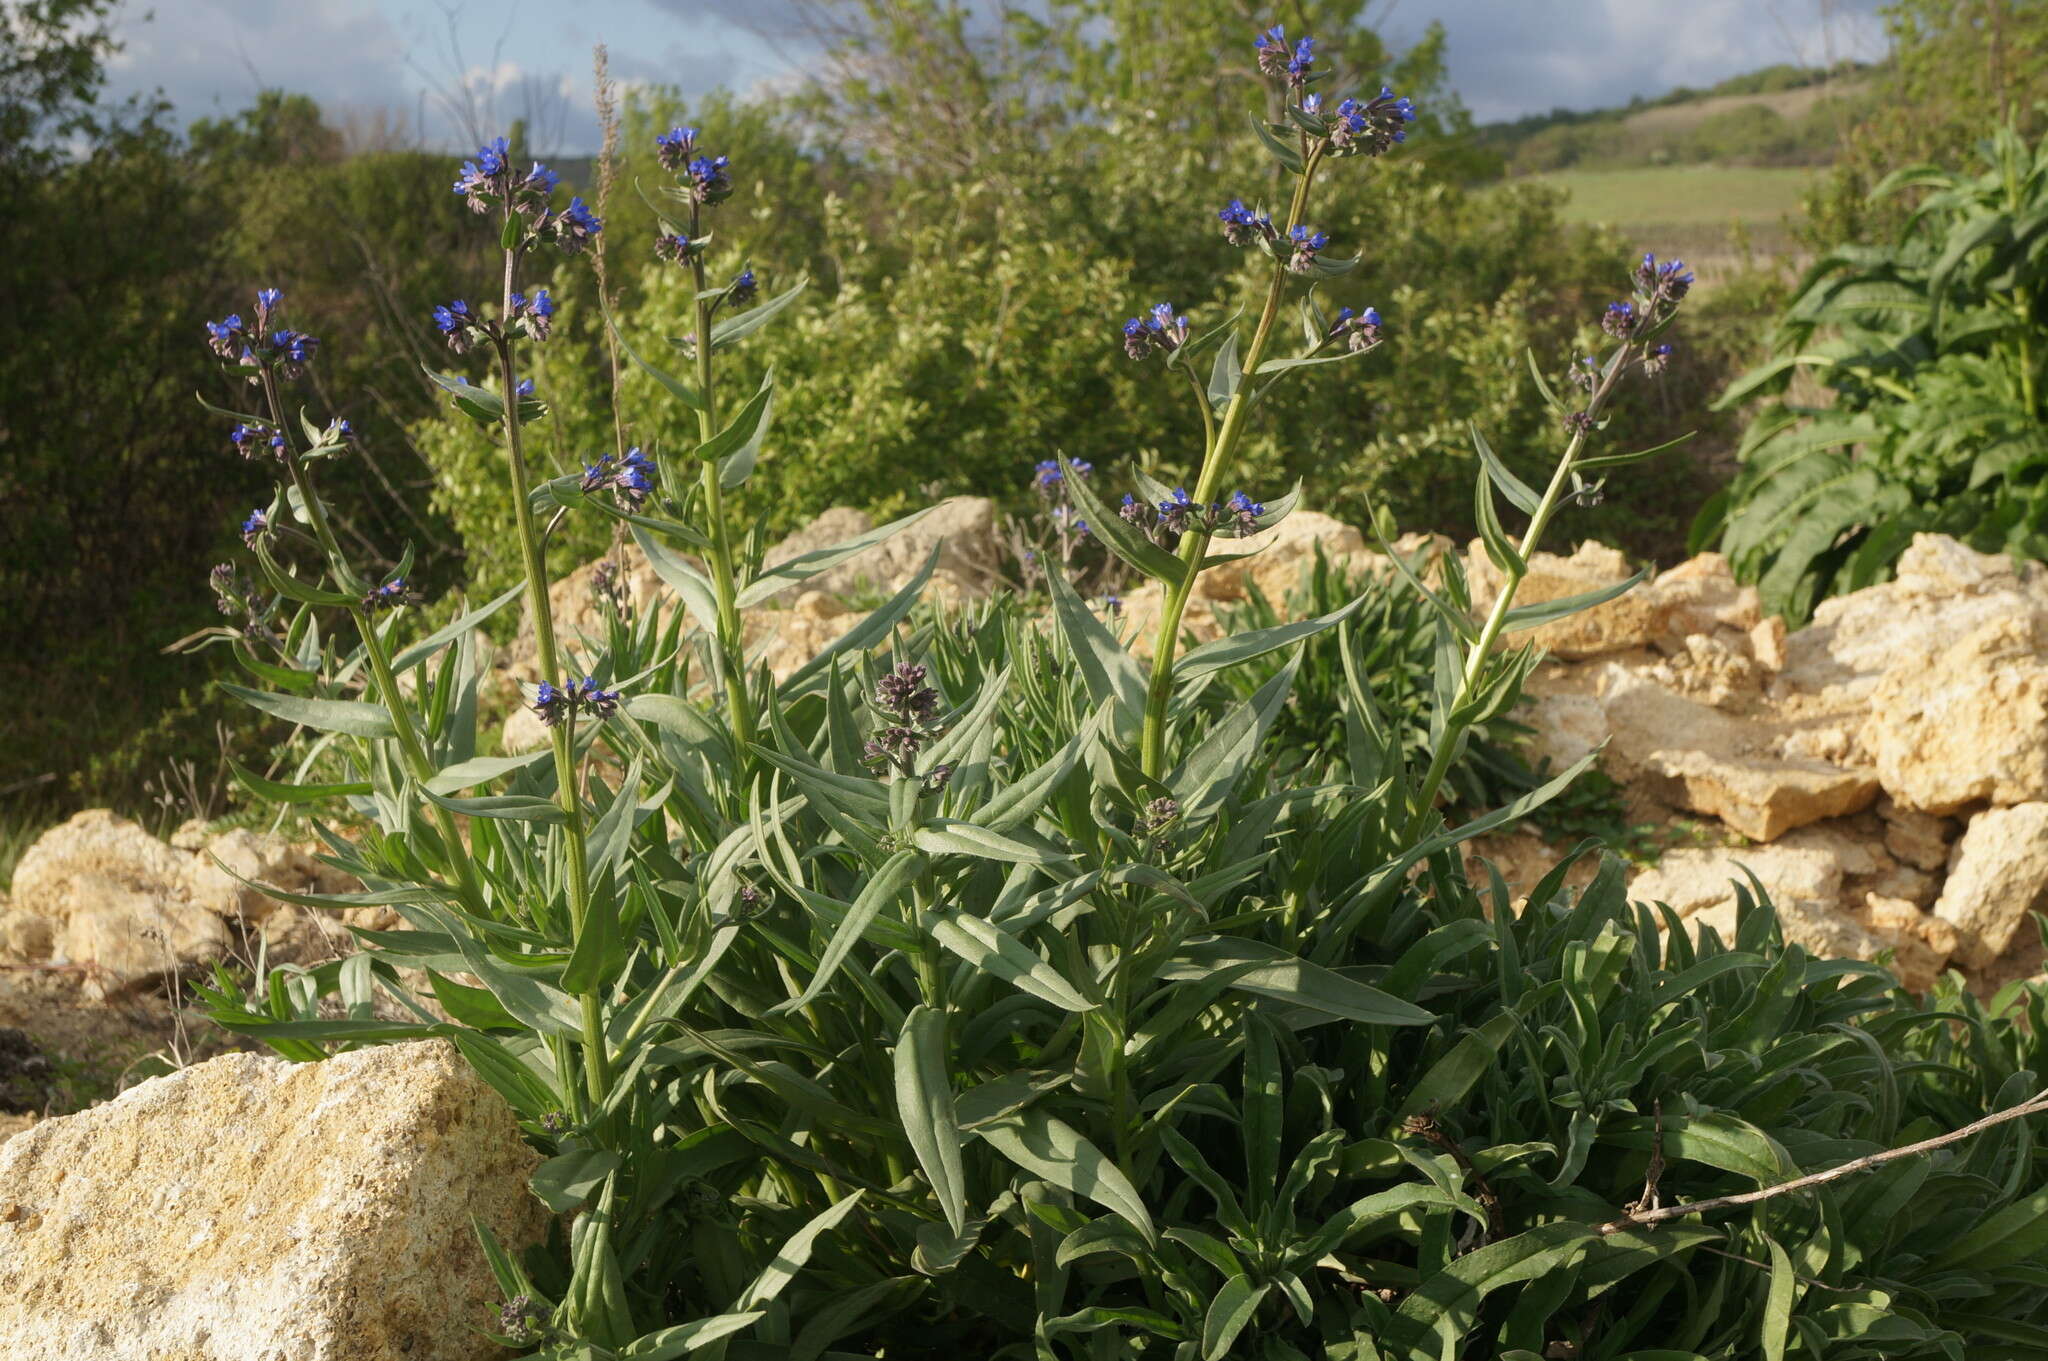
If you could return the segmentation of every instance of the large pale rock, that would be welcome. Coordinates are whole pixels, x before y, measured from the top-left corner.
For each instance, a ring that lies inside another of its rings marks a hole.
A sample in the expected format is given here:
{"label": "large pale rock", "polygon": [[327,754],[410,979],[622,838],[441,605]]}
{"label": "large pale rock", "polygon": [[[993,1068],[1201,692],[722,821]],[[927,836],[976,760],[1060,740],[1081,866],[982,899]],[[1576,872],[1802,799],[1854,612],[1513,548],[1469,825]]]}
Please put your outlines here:
{"label": "large pale rock", "polygon": [[162,843],[138,825],[104,810],[87,810],[45,833],[23,856],[16,870],[4,940],[27,957],[80,966],[104,994],[126,993],[227,953],[231,939],[222,918],[189,896],[190,857]]}
{"label": "large pale rock", "polygon": [[1880,781],[1897,802],[1909,808],[1945,815],[1979,801],[2005,805],[2048,799],[2048,610],[2009,614],[1983,623],[1958,640],[1929,654],[1899,658],[1874,687],[1861,741],[1874,757]]}
{"label": "large pale rock", "polygon": [[228,921],[258,925],[285,904],[239,881],[246,880],[295,892],[328,893],[361,891],[361,885],[351,877],[321,864],[305,849],[276,834],[237,829],[207,839],[186,862],[186,895],[197,905]]}
{"label": "large pale rock", "polygon": [[[986,497],[954,497],[937,505],[904,530],[806,582],[806,588],[844,599],[872,593],[892,594],[913,578],[936,546],[939,552],[934,579],[945,578],[953,594],[986,595],[1001,578],[1002,554],[995,503]],[[767,553],[764,564],[771,568],[813,551],[828,548],[875,527],[864,512],[842,507],[830,509]]]}
{"label": "large pale rock", "polygon": [[2020,567],[2008,558],[1977,553],[1946,536],[1918,534],[1900,558],[1892,581],[1820,603],[1809,626],[1788,636],[1782,680],[1790,692],[1831,693],[1845,699],[1863,699],[1893,666],[1917,664],[1988,622],[2027,615],[2048,605],[2048,577],[2036,563]]}
{"label": "large pale rock", "polygon": [[1987,810],[1972,818],[1955,847],[1947,880],[1934,907],[1935,914],[1955,927],[1959,940],[1957,954],[1964,964],[1977,969],[1987,968],[2007,949],[2035,909],[2048,905],[2048,802],[2032,802],[2009,808]]}
{"label": "large pale rock", "polygon": [[[1724,628],[1746,632],[1757,625],[1762,615],[1755,589],[1738,585],[1721,554],[1703,554],[1612,600],[1512,637],[1513,643],[1532,642],[1555,656],[1579,660]],[[1613,585],[1629,578],[1634,572],[1619,550],[1588,540],[1567,557],[1538,552],[1529,561],[1529,571],[1513,598],[1517,606],[1549,602]],[[1466,559],[1476,609],[1487,611],[1499,593],[1504,576],[1475,541]]]}
{"label": "large pale rock", "polygon": [[141,1084],[106,1106],[41,1123],[0,1145],[0,1353],[15,1361],[474,1361],[504,1354],[477,1335],[499,1297],[470,1222],[475,1215],[516,1253],[544,1231],[545,1213],[525,1188],[535,1162],[508,1107],[441,1041],[360,1050],[305,1066],[238,1053]]}
{"label": "large pale rock", "polygon": [[1612,732],[1609,763],[1619,778],[1642,786],[1663,802],[1715,816],[1754,841],[1772,841],[1794,828],[1868,808],[1878,794],[1878,782],[1867,772],[1784,752],[1785,733],[1768,724],[1741,721],[1616,668],[1609,673],[1601,704]]}

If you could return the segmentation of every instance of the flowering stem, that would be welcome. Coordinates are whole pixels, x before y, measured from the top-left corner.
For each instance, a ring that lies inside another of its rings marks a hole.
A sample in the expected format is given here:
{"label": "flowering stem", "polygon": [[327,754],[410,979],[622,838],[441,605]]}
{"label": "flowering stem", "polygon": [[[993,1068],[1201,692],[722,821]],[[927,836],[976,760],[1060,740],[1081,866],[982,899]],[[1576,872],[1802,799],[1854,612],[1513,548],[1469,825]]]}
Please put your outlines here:
{"label": "flowering stem", "polygon": [[[1447,723],[1410,813],[1405,837],[1410,844],[1419,838],[1428,822],[1437,795],[1473,719],[1458,716],[1477,688],[1487,660],[1502,630],[1527,568],[1510,563],[1504,570],[1502,585],[1476,641],[1470,646],[1457,690],[1449,705]],[[1587,431],[1582,427],[1574,431],[1520,541],[1519,552],[1523,565],[1533,556],[1546,527],[1563,499],[1563,492],[1584,445]],[[1593,395],[1587,407],[1587,417],[1595,417],[1633,356],[1633,345],[1625,344],[1620,358]]]}
{"label": "flowering stem", "polygon": [[[717,609],[718,652],[737,749],[743,760],[753,737],[753,723],[746,681],[742,629],[737,606],[732,554],[723,506],[723,489],[717,460],[705,460],[701,475]],[[692,250],[691,265],[696,292],[697,381],[700,403],[698,410],[700,442],[709,443],[718,432],[713,384],[711,330],[716,301],[706,297],[707,277],[701,250]],[[692,243],[698,241],[699,215],[693,206],[690,229]]]}
{"label": "flowering stem", "polygon": [[[414,778],[424,783],[435,773],[400,690],[383,639],[369,610],[358,601],[348,607],[368,658],[382,704],[390,716],[404,760]],[[296,443],[286,422],[274,375],[266,364],[261,379],[274,427],[285,440],[284,461],[318,546],[338,570],[346,563],[321,503],[297,454]],[[457,875],[462,901],[473,910],[482,911],[484,904],[475,869],[452,812],[435,805],[435,816]]]}
{"label": "flowering stem", "polygon": [[[1157,779],[1164,774],[1167,707],[1172,695],[1172,672],[1180,627],[1211,537],[1209,533],[1191,523],[1178,548],[1184,568],[1180,581],[1168,589],[1155,639],[1141,742],[1141,766],[1146,776]],[[1254,336],[1243,362],[1239,386],[1227,407],[1221,427],[1210,436],[1207,391],[1201,391],[1204,409],[1206,454],[1193,497],[1198,507],[1212,504],[1240,439],[1253,398],[1253,382],[1274,327],[1288,272],[1286,260],[1275,261],[1273,276]],[[1320,142],[1308,154],[1295,188],[1282,238],[1301,222],[1307,196],[1324,149]]]}
{"label": "flowering stem", "polygon": [[[509,322],[513,314],[518,248],[504,251],[503,316],[508,324],[495,343],[500,375],[504,424],[512,484],[512,498],[542,681],[563,685],[549,599],[544,551],[530,505],[531,479],[524,459],[518,408],[517,373]],[[581,940],[588,911],[589,887],[583,814],[576,787],[572,729],[565,722],[551,727],[554,764],[568,856],[568,892],[573,940]],[[602,1103],[608,1087],[608,1069],[599,998],[594,992],[580,995],[586,1088],[593,1107]]]}

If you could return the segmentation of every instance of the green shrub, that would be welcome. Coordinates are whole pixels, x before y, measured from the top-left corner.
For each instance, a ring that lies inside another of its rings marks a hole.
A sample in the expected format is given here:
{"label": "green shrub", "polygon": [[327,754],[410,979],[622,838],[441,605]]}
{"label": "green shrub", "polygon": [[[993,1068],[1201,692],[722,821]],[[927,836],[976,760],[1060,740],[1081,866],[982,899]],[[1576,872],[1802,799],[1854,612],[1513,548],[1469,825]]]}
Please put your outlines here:
{"label": "green shrub", "polygon": [[[1126,383],[1167,394],[1191,492],[1130,463],[1042,468],[1114,557],[1164,599],[1147,661],[1056,571],[1042,622],[1005,602],[916,616],[926,571],[782,679],[747,654],[746,614],[893,533],[903,521],[769,568],[737,505],[770,470],[773,335],[805,334],[801,284],[732,271],[707,245],[731,176],[680,128],[669,135],[660,217],[693,343],[671,348],[629,325],[621,348],[657,391],[643,456],[544,476],[554,385],[575,375],[522,361],[571,334],[534,291],[544,250],[578,254],[594,225],[496,144],[463,169],[465,192],[505,251],[499,304],[440,315],[453,347],[491,361],[481,381],[437,380],[491,448],[477,476],[502,481],[521,580],[471,613],[412,641],[405,581],[358,572],[340,545],[317,475],[349,454],[337,428],[285,419],[299,364],[267,292],[251,325],[212,328],[285,484],[249,537],[258,593],[234,652],[264,684],[233,693],[320,736],[325,779],[239,777],[264,798],[347,810],[355,836],[324,831],[330,862],[363,880],[361,894],[274,894],[318,908],[392,905],[413,930],[358,932],[362,953],[247,980],[221,970],[204,1000],[218,1020],[302,1061],[355,1045],[446,1036],[510,1104],[545,1157],[532,1189],[559,1216],[549,1240],[516,1258],[484,1239],[506,1301],[492,1334],[555,1361],[669,1361],[695,1352],[747,1358],[1533,1358],[1949,1357],[2042,1346],[2042,1187],[2026,1125],[1794,1197],[1780,1182],[2016,1106],[2039,1088],[2040,994],[1990,1015],[1959,994],[1922,1009],[1873,964],[1811,960],[1747,902],[1731,943],[1626,898],[1618,861],[1575,896],[1558,868],[1516,909],[1503,885],[1468,882],[1458,847],[1541,807],[1588,764],[1470,818],[1448,797],[1537,659],[1514,635],[1619,593],[1517,606],[1516,592],[1551,521],[1641,456],[1606,444],[1614,393],[1656,374],[1689,274],[1645,257],[1567,401],[1536,374],[1545,475],[1529,486],[1473,426],[1475,522],[1504,585],[1478,613],[1457,556],[1303,619],[1180,646],[1199,576],[1293,511],[1298,493],[1267,492],[1251,431],[1292,387],[1383,363],[1379,315],[1329,314],[1317,294],[1353,264],[1305,228],[1316,182],[1372,165],[1408,120],[1390,95],[1360,119],[1304,105],[1296,54],[1283,117],[1256,134],[1291,189],[1279,222],[1234,211],[1253,323],[1196,328],[1166,303],[1125,324]],[[682,604],[609,615],[586,656],[555,636],[548,535],[581,520],[633,537]],[[521,593],[534,613],[540,751],[481,756],[476,629]],[[1272,736],[1305,678],[1291,752]],[[1763,1193],[1690,1221],[1684,1201]]]}
{"label": "green shrub", "polygon": [[1843,246],[1817,260],[1778,322],[1770,361],[1741,378],[1720,400],[1723,408],[1764,396],[1741,442],[1739,474],[1706,507],[1694,529],[1695,542],[1719,541],[1739,576],[1758,583],[1767,607],[1800,622],[1820,600],[1884,580],[1915,532],[1949,533],[1981,549],[2037,558],[2048,552],[2048,437],[2042,424],[2042,365],[2048,351],[2048,140],[2031,150],[2007,127],[1982,147],[1984,170],[1969,176],[1922,166],[1898,172],[1883,192],[1926,194],[1904,235],[1891,247]]}

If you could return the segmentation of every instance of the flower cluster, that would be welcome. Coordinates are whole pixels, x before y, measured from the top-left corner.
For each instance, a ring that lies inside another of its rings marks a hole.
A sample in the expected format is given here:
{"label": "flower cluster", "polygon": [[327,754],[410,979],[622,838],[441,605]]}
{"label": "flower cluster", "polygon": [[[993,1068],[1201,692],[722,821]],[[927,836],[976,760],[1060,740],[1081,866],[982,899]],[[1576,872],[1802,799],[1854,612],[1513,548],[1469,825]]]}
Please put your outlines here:
{"label": "flower cluster", "polygon": [[1328,140],[1335,151],[1346,154],[1383,155],[1395,145],[1406,140],[1406,124],[1413,122],[1417,115],[1412,99],[1396,96],[1384,85],[1379,95],[1365,102],[1352,97],[1341,100],[1329,122]]}
{"label": "flower cluster", "polygon": [[580,711],[602,722],[616,713],[620,698],[618,692],[604,690],[589,676],[580,683],[572,682],[565,687],[557,687],[546,680],[539,684],[531,706],[546,727],[553,727]]}
{"label": "flower cluster", "polygon": [[377,587],[365,595],[362,601],[363,609],[371,611],[397,608],[404,605],[417,603],[422,597],[411,588],[403,577],[395,577],[390,581]]}
{"label": "flower cluster", "polygon": [[1248,209],[1241,200],[1233,198],[1218,214],[1227,243],[1238,248],[1260,241],[1273,241],[1278,235],[1269,215]]}
{"label": "flower cluster", "polygon": [[498,1325],[500,1333],[512,1346],[530,1346],[545,1340],[547,1313],[530,1295],[521,1294],[506,1302],[500,1309]]}
{"label": "flower cluster", "polygon": [[[231,314],[221,320],[205,322],[209,348],[222,359],[255,369],[272,369],[285,379],[297,378],[312,359],[320,341],[307,333],[280,325],[283,296],[278,288],[259,289],[253,324],[246,324],[240,313]],[[250,381],[257,381],[261,374],[252,372]]]}
{"label": "flower cluster", "polygon": [[675,126],[669,132],[656,136],[657,155],[663,168],[687,183],[689,194],[695,203],[708,206],[723,202],[732,192],[728,158],[724,156],[709,157],[696,154],[699,129]]}
{"label": "flower cluster", "polygon": [[443,305],[436,305],[432,310],[432,319],[452,352],[459,354],[467,351],[476,340],[489,334],[488,326],[470,311],[468,304],[459,298]]}
{"label": "flower cluster", "polygon": [[280,459],[284,458],[289,450],[283,431],[260,424],[242,423],[236,426],[230,433],[230,438],[236,450],[245,458],[254,458],[266,449]]}
{"label": "flower cluster", "polygon": [[1119,509],[1119,518],[1155,537],[1179,536],[1192,531],[1212,535],[1228,532],[1242,538],[1259,532],[1258,520],[1267,514],[1267,507],[1241,491],[1234,491],[1227,501],[1203,506],[1195,501],[1185,488],[1175,488],[1167,499],[1153,507],[1126,493]]}
{"label": "flower cluster", "polygon": [[684,235],[663,233],[657,236],[654,252],[658,259],[676,263],[685,263],[703,250],[708,239],[695,241]]}
{"label": "flower cluster", "polygon": [[240,526],[245,545],[253,549],[257,541],[269,532],[270,528],[266,512],[260,508],[255,508]]}
{"label": "flower cluster", "polygon": [[1376,308],[1368,307],[1360,314],[1349,307],[1341,307],[1325,335],[1325,344],[1343,340],[1351,352],[1363,352],[1381,343],[1383,320]]}
{"label": "flower cluster", "polygon": [[1676,303],[1686,296],[1696,277],[1686,269],[1683,260],[1670,260],[1660,264],[1652,254],[1646,252],[1632,279],[1638,296],[1656,303]]}
{"label": "flower cluster", "polygon": [[865,745],[865,760],[876,766],[892,766],[905,777],[915,775],[914,757],[936,734],[932,725],[938,714],[940,696],[926,683],[928,672],[924,666],[903,661],[879,681],[869,703],[885,722]]}
{"label": "flower cluster", "polygon": [[744,307],[750,305],[758,295],[758,282],[752,268],[747,268],[742,271],[726,289],[724,299],[736,307]]}
{"label": "flower cluster", "polygon": [[548,290],[538,287],[531,296],[518,292],[511,294],[512,310],[511,323],[535,341],[545,341],[548,337],[556,308]]}
{"label": "flower cluster", "polygon": [[1304,37],[1290,47],[1285,37],[1284,26],[1276,25],[1256,36],[1254,47],[1259,71],[1270,76],[1285,76],[1291,85],[1298,87],[1307,84],[1314,62],[1315,38]]}
{"label": "flower cluster", "polygon": [[586,494],[609,489],[627,510],[638,510],[653,492],[653,465],[637,446],[629,449],[622,460],[615,461],[611,454],[602,454],[596,464],[586,464],[580,487]]}
{"label": "flower cluster", "polygon": [[480,213],[504,204],[525,219],[530,240],[552,239],[565,253],[576,254],[602,229],[602,223],[579,197],[573,197],[568,207],[557,212],[551,206],[551,198],[559,183],[559,175],[537,161],[524,173],[518,172],[511,163],[507,140],[501,136],[483,145],[474,159],[464,162],[452,190],[465,198],[472,211]]}
{"label": "flower cluster", "polygon": [[1327,233],[1302,225],[1296,225],[1289,230],[1288,239],[1291,251],[1286,265],[1291,272],[1302,274],[1308,273],[1313,269],[1318,255],[1328,244],[1329,238]]}
{"label": "flower cluster", "polygon": [[1124,342],[1127,354],[1133,359],[1142,359],[1155,350],[1171,352],[1185,343],[1189,335],[1189,323],[1186,317],[1175,312],[1171,304],[1163,302],[1154,306],[1146,316],[1128,319],[1123,328]]}
{"label": "flower cluster", "polygon": [[1630,338],[1638,328],[1641,318],[1630,301],[1622,300],[1610,303],[1602,317],[1602,328],[1609,336],[1624,340]]}

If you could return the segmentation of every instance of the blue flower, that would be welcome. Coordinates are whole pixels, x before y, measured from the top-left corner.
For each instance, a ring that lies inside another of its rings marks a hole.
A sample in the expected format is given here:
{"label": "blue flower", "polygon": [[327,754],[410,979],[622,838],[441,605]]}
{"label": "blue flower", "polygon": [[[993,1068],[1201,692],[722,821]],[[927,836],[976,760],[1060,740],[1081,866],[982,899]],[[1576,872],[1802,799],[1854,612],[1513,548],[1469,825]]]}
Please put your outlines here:
{"label": "blue flower", "polygon": [[1661,375],[1668,366],[1676,349],[1669,343],[1660,343],[1651,349],[1642,361],[1642,369],[1647,376],[1654,377]]}
{"label": "blue flower", "polygon": [[267,343],[273,362],[277,363],[285,377],[295,377],[303,366],[311,360],[314,350],[319,344],[317,338],[295,330],[281,328],[270,335]]}
{"label": "blue flower", "polygon": [[721,155],[714,158],[698,157],[689,162],[686,171],[694,198],[698,203],[708,205],[716,204],[729,197],[732,191],[728,157]]}
{"label": "blue flower", "polygon": [[483,212],[508,191],[507,174],[509,147],[505,137],[498,137],[482,146],[475,159],[463,162],[452,192],[465,196],[472,210],[479,213]]}
{"label": "blue flower", "polygon": [[282,291],[275,288],[260,289],[257,295],[259,315],[276,309],[282,301]]}
{"label": "blue flower", "polygon": [[363,598],[364,609],[371,610],[396,608],[413,602],[419,597],[410,588],[404,578],[397,577],[373,590]]}
{"label": "blue flower", "polygon": [[1057,460],[1045,460],[1037,463],[1033,477],[1034,488],[1043,494],[1051,494],[1063,480],[1063,474]]}
{"label": "blue flower", "polygon": [[637,446],[628,450],[622,461],[615,466],[611,454],[602,455],[596,464],[586,464],[581,489],[587,493],[610,489],[627,510],[638,510],[652,493],[654,466]]}
{"label": "blue flower", "polygon": [[1632,335],[1638,326],[1640,319],[1632,303],[1625,300],[1610,303],[1602,317],[1602,328],[1609,335],[1618,339],[1626,339]]}
{"label": "blue flower", "polygon": [[572,197],[569,207],[552,217],[552,225],[556,241],[565,254],[575,254],[584,248],[602,229],[602,221],[593,214],[581,198]]}
{"label": "blue flower", "polygon": [[544,725],[551,728],[560,723],[572,710],[574,703],[574,695],[557,688],[551,682],[543,681],[537,687],[534,701],[531,706]]}
{"label": "blue flower", "polygon": [[1150,511],[1150,507],[1140,502],[1131,493],[1126,493],[1123,497],[1118,513],[1120,518],[1132,525],[1140,525]]}
{"label": "blue flower", "polygon": [[758,287],[755,273],[749,268],[742,271],[728,288],[726,297],[735,307],[742,307],[751,303],[757,295]]}
{"label": "blue flower", "polygon": [[1266,513],[1265,505],[1252,500],[1243,490],[1235,491],[1224,508],[1227,519],[1234,522],[1237,533],[1242,537],[1258,532],[1257,519]]}
{"label": "blue flower", "polygon": [[1305,84],[1315,59],[1314,52],[1316,41],[1313,37],[1304,37],[1296,43],[1292,56],[1285,68],[1291,84],[1297,86]]}
{"label": "blue flower", "polygon": [[258,538],[268,531],[269,525],[265,511],[256,507],[242,524],[241,529],[245,544],[253,548]]}
{"label": "blue flower", "polygon": [[351,423],[342,417],[331,420],[326,432],[328,441],[336,443],[353,439],[355,434]]}
{"label": "blue flower", "polygon": [[662,167],[671,173],[675,173],[688,163],[694,153],[698,132],[697,128],[674,127],[668,133],[656,135],[657,154]]}
{"label": "blue flower", "polygon": [[519,329],[536,341],[545,341],[548,337],[556,307],[546,288],[536,289],[531,299],[522,293],[515,292],[511,296],[513,316]]}
{"label": "blue flower", "polygon": [[1162,529],[1177,534],[1185,532],[1196,510],[1195,504],[1185,488],[1175,488],[1169,499],[1160,502],[1158,508],[1159,524]]}
{"label": "blue flower", "polygon": [[584,712],[601,721],[610,717],[616,712],[620,697],[619,692],[603,690],[591,677],[586,676],[579,687],[573,683],[563,692]]}
{"label": "blue flower", "polygon": [[234,359],[243,345],[242,338],[243,320],[240,314],[231,314],[219,322],[210,321],[205,323],[211,349],[223,359]]}
{"label": "blue flower", "polygon": [[699,247],[688,236],[677,234],[673,235],[665,233],[658,235],[655,250],[657,258],[678,263],[687,262]]}
{"label": "blue flower", "polygon": [[1254,47],[1257,63],[1261,72],[1270,76],[1282,75],[1287,71],[1289,56],[1283,25],[1276,25],[1256,36]]}
{"label": "blue flower", "polygon": [[273,433],[267,426],[245,424],[239,424],[231,431],[230,438],[238,453],[247,458],[254,457],[260,450],[260,446],[268,442],[274,444]]}
{"label": "blue flower", "polygon": [[1637,295],[1653,302],[1665,301],[1674,302],[1684,299],[1696,277],[1686,270],[1683,260],[1671,260],[1660,264],[1653,254],[1646,253],[1633,278]]}
{"label": "blue flower", "polygon": [[1320,115],[1322,103],[1322,96],[1318,93],[1307,93],[1301,98],[1300,107],[1302,112],[1312,117]]}
{"label": "blue flower", "polygon": [[1394,96],[1391,90],[1383,86],[1379,95],[1368,101],[1347,98],[1339,103],[1332,121],[1330,140],[1332,147],[1340,152],[1382,155],[1394,145],[1406,141],[1405,124],[1415,121],[1416,113],[1412,99]]}
{"label": "blue flower", "polygon": [[520,187],[529,192],[542,197],[550,196],[559,183],[559,175],[543,164],[536,161],[522,181]]}
{"label": "blue flower", "polygon": [[1233,198],[1217,215],[1223,226],[1225,238],[1230,245],[1240,247],[1248,245],[1258,238],[1273,239],[1276,234],[1269,216],[1247,208],[1240,199]]}
{"label": "blue flower", "polygon": [[1173,351],[1188,339],[1189,324],[1186,317],[1174,312],[1171,304],[1162,302],[1154,306],[1147,316],[1128,319],[1123,328],[1124,342],[1127,354],[1134,359],[1142,359],[1155,349]]}
{"label": "blue flower", "polygon": [[519,381],[515,388],[516,395],[521,398],[532,398],[535,394],[535,387],[534,380],[530,377]]}
{"label": "blue flower", "polygon": [[1345,339],[1349,349],[1355,352],[1367,350],[1381,341],[1382,318],[1375,308],[1369,307],[1362,313],[1354,313],[1350,307],[1342,307],[1326,333],[1326,341]]}
{"label": "blue flower", "polygon": [[1296,273],[1309,273],[1313,267],[1316,257],[1328,244],[1329,236],[1325,233],[1300,224],[1290,229],[1287,238],[1292,248],[1287,264],[1289,270]]}
{"label": "blue flower", "polygon": [[432,310],[433,321],[444,337],[452,352],[461,353],[469,349],[478,327],[465,302],[459,298],[445,305],[436,305]]}

